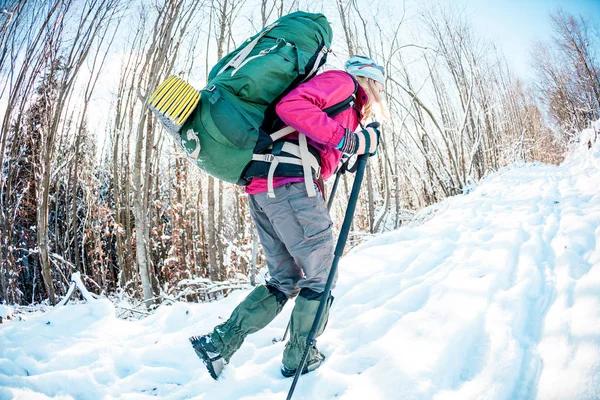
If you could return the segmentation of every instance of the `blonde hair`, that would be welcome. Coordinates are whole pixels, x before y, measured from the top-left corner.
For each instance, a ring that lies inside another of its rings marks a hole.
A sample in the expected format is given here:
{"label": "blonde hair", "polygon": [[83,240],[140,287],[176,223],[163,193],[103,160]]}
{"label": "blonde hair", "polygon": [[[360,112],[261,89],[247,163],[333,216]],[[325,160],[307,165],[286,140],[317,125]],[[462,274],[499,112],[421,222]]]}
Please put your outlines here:
{"label": "blonde hair", "polygon": [[363,106],[363,121],[379,119],[377,120],[389,120],[389,114],[387,110],[387,106],[384,98],[377,88],[375,80],[361,76],[355,76],[359,84],[365,91],[368,98],[367,102]]}

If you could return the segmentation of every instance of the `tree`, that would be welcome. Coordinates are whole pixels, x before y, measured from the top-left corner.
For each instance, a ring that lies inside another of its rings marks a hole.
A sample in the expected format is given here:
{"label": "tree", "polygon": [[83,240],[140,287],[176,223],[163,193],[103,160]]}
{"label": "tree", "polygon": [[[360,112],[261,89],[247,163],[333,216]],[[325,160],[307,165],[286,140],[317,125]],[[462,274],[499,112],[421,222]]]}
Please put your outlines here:
{"label": "tree", "polygon": [[593,34],[593,27],[590,21],[581,16],[574,16],[560,10],[550,15],[554,33],[552,42],[538,42],[532,52],[533,63],[537,77],[536,88],[539,94],[539,99],[544,106],[553,124],[559,128],[563,140],[570,141],[574,134],[588,127],[589,122],[600,118],[600,64],[596,55],[599,49],[600,42],[598,36]]}
{"label": "tree", "polygon": [[[41,150],[36,164],[37,194],[38,209],[37,214],[37,230],[39,254],[45,284],[51,303],[56,303],[51,275],[50,254],[50,243],[48,233],[48,217],[50,188],[53,164],[59,128],[66,102],[78,73],[100,31],[114,14],[115,0],[99,0],[88,3],[80,9],[79,26],[72,36],[68,38],[71,46],[62,55],[61,50],[61,42],[68,39],[65,36],[65,15],[69,12],[72,2],[62,3],[58,17],[50,27],[50,31],[47,37],[49,79],[56,77],[56,97],[52,104],[47,104],[46,111],[49,119],[46,124],[42,124],[43,130],[41,137]],[[59,70],[61,75],[55,75]]]}

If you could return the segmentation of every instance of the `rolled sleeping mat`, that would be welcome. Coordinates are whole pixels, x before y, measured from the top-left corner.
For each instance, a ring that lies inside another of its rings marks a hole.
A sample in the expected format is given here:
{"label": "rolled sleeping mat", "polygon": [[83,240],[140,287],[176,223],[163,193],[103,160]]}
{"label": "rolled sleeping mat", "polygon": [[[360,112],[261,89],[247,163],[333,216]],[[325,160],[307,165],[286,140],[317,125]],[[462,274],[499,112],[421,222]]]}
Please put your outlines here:
{"label": "rolled sleeping mat", "polygon": [[151,96],[148,102],[148,106],[161,122],[167,131],[173,135],[180,133],[183,126],[198,104],[200,100],[200,92],[183,80],[175,76],[171,76],[163,82],[159,86]]}

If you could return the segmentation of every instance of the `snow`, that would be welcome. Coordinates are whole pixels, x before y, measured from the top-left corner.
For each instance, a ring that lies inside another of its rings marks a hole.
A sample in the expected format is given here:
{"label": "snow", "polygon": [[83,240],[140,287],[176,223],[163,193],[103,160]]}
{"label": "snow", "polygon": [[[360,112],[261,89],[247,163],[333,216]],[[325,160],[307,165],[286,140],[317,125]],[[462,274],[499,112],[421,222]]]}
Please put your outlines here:
{"label": "snow", "polygon": [[583,130],[579,135],[579,147],[578,151],[584,150],[588,148],[593,144],[599,140],[600,134],[600,120],[591,123],[590,128]]}
{"label": "snow", "polygon": [[67,293],[63,299],[57,304],[57,308],[58,307],[65,305],[69,300],[72,295],[77,288],[84,299],[89,303],[91,307],[95,307],[99,303],[93,302],[95,296],[87,290],[81,279],[81,272],[76,272],[72,274],[70,285]]}
{"label": "snow", "polygon": [[[431,209],[415,223],[373,239],[349,253],[340,264],[340,275],[328,327],[317,343],[328,359],[320,369],[301,378],[293,399],[428,399],[442,400],[495,399],[600,400],[600,178],[600,141],[589,150],[583,145],[560,166],[527,163],[506,168],[490,176],[468,194],[451,198]],[[250,290],[236,291],[221,301],[199,304],[178,303],[161,307],[146,319],[129,321],[116,318],[114,306],[107,299],[88,297],[87,303],[57,307],[48,312],[31,314],[25,321],[10,321],[0,326],[0,398],[35,399],[248,399],[284,399],[291,383],[278,373],[284,343],[272,344],[272,339],[283,335],[293,304],[289,304],[270,326],[248,338],[218,382],[213,381],[187,341],[190,336],[204,333],[224,320]]]}
{"label": "snow", "polygon": [[12,317],[12,308],[5,305],[0,304],[0,318],[3,319],[8,319]]}

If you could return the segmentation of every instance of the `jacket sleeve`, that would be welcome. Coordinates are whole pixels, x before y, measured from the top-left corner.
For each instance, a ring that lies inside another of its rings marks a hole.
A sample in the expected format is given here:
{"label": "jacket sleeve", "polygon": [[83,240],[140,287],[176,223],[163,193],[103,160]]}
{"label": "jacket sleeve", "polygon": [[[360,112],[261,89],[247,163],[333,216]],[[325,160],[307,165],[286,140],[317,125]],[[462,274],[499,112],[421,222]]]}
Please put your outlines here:
{"label": "jacket sleeve", "polygon": [[283,122],[314,141],[334,147],[338,145],[345,133],[345,127],[335,120],[331,118],[322,110],[346,99],[354,92],[354,81],[349,75],[341,71],[328,71],[312,78],[308,81],[300,85],[283,98],[276,107],[276,112]]}

